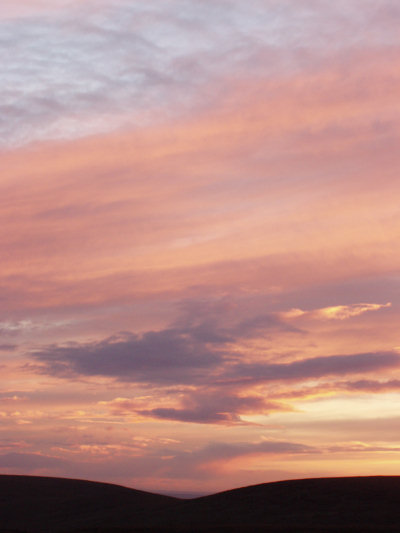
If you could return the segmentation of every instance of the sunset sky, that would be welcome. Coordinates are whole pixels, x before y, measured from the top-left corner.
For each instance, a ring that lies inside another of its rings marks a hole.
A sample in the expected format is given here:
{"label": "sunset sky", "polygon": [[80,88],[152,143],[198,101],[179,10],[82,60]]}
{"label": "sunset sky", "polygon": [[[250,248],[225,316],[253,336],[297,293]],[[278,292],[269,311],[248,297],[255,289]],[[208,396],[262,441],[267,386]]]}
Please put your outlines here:
{"label": "sunset sky", "polygon": [[145,490],[211,492],[257,483],[305,477],[400,474],[400,32],[400,2],[391,0],[1,0],[0,13],[0,473],[61,476],[112,482]]}

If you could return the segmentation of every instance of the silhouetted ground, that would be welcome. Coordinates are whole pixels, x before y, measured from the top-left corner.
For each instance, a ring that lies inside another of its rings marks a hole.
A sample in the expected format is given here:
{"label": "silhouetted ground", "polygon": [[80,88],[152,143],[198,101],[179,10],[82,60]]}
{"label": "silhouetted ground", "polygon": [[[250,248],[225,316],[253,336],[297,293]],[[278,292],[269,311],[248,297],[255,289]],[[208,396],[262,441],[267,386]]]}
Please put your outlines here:
{"label": "silhouetted ground", "polygon": [[0,476],[0,528],[30,532],[65,531],[87,527],[130,526],[138,524],[142,525],[146,524],[146,517],[155,513],[166,506],[182,501],[175,498],[145,492],[109,484],[67,479],[26,476]]}
{"label": "silhouetted ground", "polygon": [[108,484],[63,479],[22,476],[0,476],[0,532],[53,533],[63,532],[98,533],[288,533],[380,532],[400,531],[400,477],[376,477],[330,478],[288,481],[251,486],[191,500],[185,500],[153,494]]}

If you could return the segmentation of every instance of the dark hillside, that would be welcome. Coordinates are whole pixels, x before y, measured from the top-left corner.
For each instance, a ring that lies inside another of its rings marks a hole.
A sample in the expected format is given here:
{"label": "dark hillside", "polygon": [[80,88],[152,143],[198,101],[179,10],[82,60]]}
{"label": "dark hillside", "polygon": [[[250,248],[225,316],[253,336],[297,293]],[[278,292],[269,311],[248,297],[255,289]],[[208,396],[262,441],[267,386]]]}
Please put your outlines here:
{"label": "dark hillside", "polygon": [[400,532],[400,476],[391,477],[367,477],[311,479],[287,481],[257,485],[233,490],[189,501],[185,513],[187,520],[201,520],[206,525],[240,526],[247,527],[250,523],[254,527],[268,525],[272,526],[301,527],[309,528],[313,526],[342,528],[346,526],[368,528],[379,525],[386,529],[395,528]]}
{"label": "dark hillside", "polygon": [[400,477],[363,477],[312,479],[288,481],[251,486],[190,500],[181,500],[107,484],[64,479],[17,476],[0,476],[0,531],[24,531],[28,533],[51,533],[79,531],[89,533],[283,533],[381,532],[400,531]]}
{"label": "dark hillside", "polygon": [[142,517],[153,513],[180,500],[166,496],[144,492],[115,485],[78,480],[44,477],[0,475],[0,528],[42,532],[65,530],[87,527],[106,527],[143,524]]}

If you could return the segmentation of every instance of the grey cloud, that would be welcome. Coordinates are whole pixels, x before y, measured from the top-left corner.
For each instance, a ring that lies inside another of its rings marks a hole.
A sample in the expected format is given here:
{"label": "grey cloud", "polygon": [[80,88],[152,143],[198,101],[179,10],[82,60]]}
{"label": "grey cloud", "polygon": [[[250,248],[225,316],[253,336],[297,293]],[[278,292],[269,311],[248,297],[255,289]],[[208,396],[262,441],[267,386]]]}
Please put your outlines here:
{"label": "grey cloud", "polygon": [[218,412],[218,407],[210,408],[200,406],[194,409],[159,408],[139,411],[140,415],[149,416],[155,418],[169,420],[184,422],[202,423],[209,424],[231,423],[238,422],[239,419],[237,415],[230,413]]}
{"label": "grey cloud", "polygon": [[365,353],[345,355],[337,355],[311,358],[283,364],[251,364],[239,363],[235,365],[226,373],[226,377],[242,381],[259,382],[279,380],[304,379],[321,377],[331,375],[343,375],[370,372],[386,368],[391,368],[399,365],[400,361],[400,356],[395,352],[377,352],[375,353]]}
{"label": "grey cloud", "polygon": [[398,366],[400,358],[396,352],[378,352],[328,356],[305,359],[282,364],[265,362],[255,363],[242,362],[243,354],[230,355],[229,344],[232,340],[239,340],[249,330],[240,323],[228,326],[201,323],[190,326],[148,332],[141,335],[125,333],[108,338],[103,341],[83,344],[73,343],[66,345],[51,345],[30,354],[39,365],[38,370],[48,374],[65,377],[82,376],[106,376],[124,381],[137,382],[152,384],[219,384],[244,385],[254,383],[281,380],[304,379],[333,375],[342,375],[362,373]]}
{"label": "grey cloud", "polygon": [[75,375],[115,377],[123,381],[159,383],[163,384],[202,381],[205,371],[208,375],[221,363],[222,359],[220,354],[207,347],[205,343],[196,342],[186,332],[172,329],[168,329],[158,332],[147,332],[141,336],[124,334],[106,339],[100,342],[84,344],[74,344],[66,346],[50,346],[32,354],[35,360],[41,363],[43,371],[52,375],[70,377]]}
{"label": "grey cloud", "polygon": [[149,410],[144,410],[138,411],[139,414],[155,418],[186,422],[210,424],[222,424],[226,425],[245,424],[240,415],[246,413],[258,413],[266,414],[272,411],[282,410],[284,405],[256,396],[238,396],[236,391],[197,391],[187,394],[182,401],[183,408],[167,408],[161,407]]}
{"label": "grey cloud", "polygon": [[395,391],[400,389],[400,380],[395,379],[393,380],[382,381],[370,380],[361,380],[354,382],[349,382],[342,384],[344,388],[351,391],[370,392],[376,393],[390,391]]}

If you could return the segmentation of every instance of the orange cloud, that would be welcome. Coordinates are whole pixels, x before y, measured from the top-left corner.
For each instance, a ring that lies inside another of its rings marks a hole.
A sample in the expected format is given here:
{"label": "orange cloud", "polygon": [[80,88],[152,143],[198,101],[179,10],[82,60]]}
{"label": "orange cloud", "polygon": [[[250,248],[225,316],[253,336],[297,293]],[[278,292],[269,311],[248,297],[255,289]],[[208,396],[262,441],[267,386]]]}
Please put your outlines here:
{"label": "orange cloud", "polygon": [[389,302],[385,304],[380,304],[364,303],[348,305],[339,305],[327,307],[310,311],[305,311],[295,308],[281,313],[281,317],[289,319],[294,319],[306,316],[317,319],[336,320],[344,320],[356,316],[358,316],[370,311],[376,311],[385,308],[389,308],[392,304]]}

